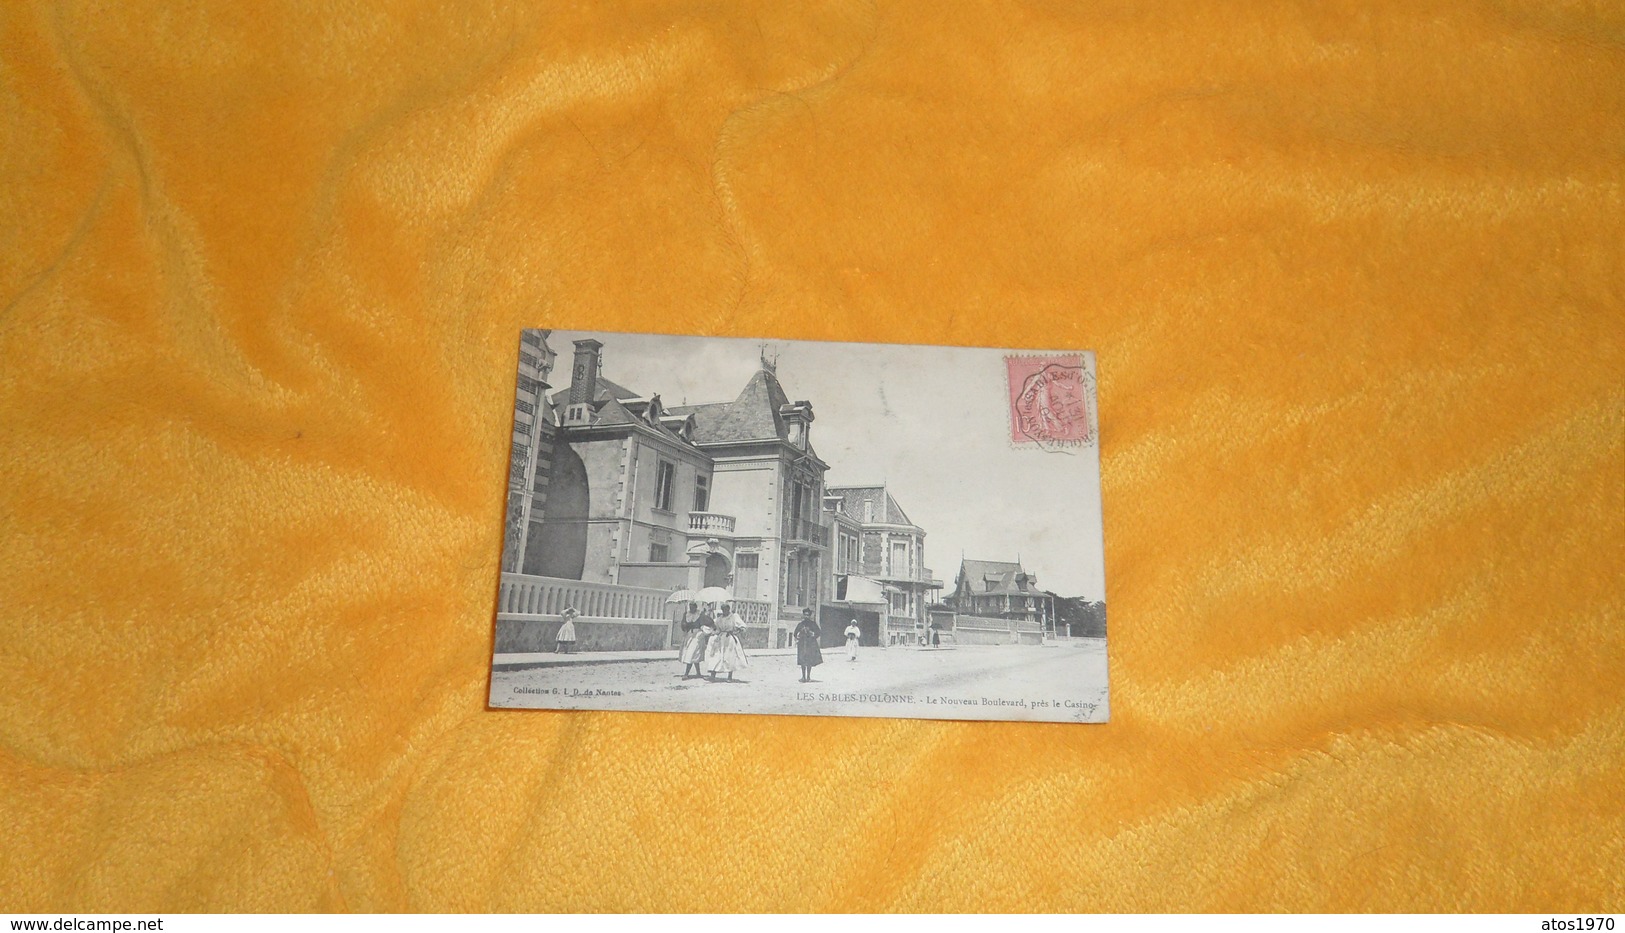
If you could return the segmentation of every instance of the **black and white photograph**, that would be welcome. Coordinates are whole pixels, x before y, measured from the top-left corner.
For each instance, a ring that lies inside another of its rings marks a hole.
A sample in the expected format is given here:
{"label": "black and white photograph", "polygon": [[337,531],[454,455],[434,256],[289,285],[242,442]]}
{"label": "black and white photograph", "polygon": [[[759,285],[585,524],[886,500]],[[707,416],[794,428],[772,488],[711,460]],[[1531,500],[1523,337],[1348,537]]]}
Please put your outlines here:
{"label": "black and white photograph", "polygon": [[1105,585],[1094,355],[1086,351],[941,347],[531,329],[519,341],[511,458],[489,698],[492,708],[580,709],[1092,723],[1109,720]]}

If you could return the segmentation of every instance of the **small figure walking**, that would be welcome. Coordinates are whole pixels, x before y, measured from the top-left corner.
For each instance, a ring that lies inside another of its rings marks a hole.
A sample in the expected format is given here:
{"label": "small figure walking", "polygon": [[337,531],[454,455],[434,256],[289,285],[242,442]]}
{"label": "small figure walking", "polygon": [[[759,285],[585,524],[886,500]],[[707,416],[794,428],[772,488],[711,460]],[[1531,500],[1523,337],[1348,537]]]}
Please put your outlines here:
{"label": "small figure walking", "polygon": [[[691,668],[693,677],[702,676],[701,666],[705,659],[707,644],[715,631],[711,612],[708,606],[691,617],[686,617],[682,627],[689,634],[681,651],[679,659],[684,665],[683,679],[689,679]],[[691,612],[697,607],[691,606]]]}
{"label": "small figure walking", "polygon": [[813,618],[813,609],[807,608],[802,610],[802,619],[792,634],[796,643],[798,664],[801,669],[800,683],[811,682],[811,668],[824,662],[820,645],[821,633]]}
{"label": "small figure walking", "polygon": [[844,631],[846,648],[849,662],[853,662],[857,660],[860,632],[855,616]]}
{"label": "small figure walking", "polygon": [[579,614],[575,608],[569,606],[563,610],[562,615],[563,622],[557,633],[556,640],[556,653],[571,654],[575,652],[577,637],[574,621]]}

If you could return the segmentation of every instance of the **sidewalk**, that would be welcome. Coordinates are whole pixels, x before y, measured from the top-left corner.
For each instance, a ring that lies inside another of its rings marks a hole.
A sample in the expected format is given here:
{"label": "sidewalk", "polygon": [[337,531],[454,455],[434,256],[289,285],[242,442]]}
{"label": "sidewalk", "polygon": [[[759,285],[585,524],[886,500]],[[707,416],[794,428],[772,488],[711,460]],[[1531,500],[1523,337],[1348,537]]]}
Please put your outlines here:
{"label": "sidewalk", "polygon": [[[548,667],[570,667],[637,662],[665,662],[678,663],[678,648],[662,650],[642,651],[590,651],[571,654],[561,654],[549,652],[533,653],[506,653],[494,655],[492,669],[496,671],[509,671]],[[777,649],[746,649],[747,657],[792,656],[796,653],[794,648]]]}

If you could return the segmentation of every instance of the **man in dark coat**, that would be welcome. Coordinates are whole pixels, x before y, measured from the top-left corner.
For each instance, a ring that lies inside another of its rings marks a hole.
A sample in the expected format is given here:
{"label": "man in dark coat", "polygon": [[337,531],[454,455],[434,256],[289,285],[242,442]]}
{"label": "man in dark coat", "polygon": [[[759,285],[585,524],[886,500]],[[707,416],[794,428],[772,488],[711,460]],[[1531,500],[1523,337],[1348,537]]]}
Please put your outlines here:
{"label": "man in dark coat", "polygon": [[801,668],[802,675],[800,682],[805,683],[810,682],[811,668],[823,663],[820,645],[821,632],[813,618],[813,609],[807,608],[802,610],[802,619],[792,634],[796,643],[798,664]]}

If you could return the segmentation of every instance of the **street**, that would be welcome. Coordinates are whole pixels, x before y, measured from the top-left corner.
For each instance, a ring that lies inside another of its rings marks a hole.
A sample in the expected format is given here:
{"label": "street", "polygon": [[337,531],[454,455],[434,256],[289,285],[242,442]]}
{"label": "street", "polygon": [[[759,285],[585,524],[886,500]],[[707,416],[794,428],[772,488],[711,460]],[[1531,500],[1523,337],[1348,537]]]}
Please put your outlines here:
{"label": "street", "polygon": [[936,719],[1101,722],[1108,718],[1105,642],[1101,639],[1082,639],[1060,646],[1001,646],[930,650],[901,647],[860,649],[858,661],[848,661],[844,649],[825,649],[825,663],[813,669],[813,682],[802,685],[793,654],[752,656],[747,670],[736,673],[734,682],[683,678],[674,651],[670,659],[558,666],[492,673],[491,706],[505,708],[593,709],[845,716],[880,716]]}

